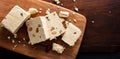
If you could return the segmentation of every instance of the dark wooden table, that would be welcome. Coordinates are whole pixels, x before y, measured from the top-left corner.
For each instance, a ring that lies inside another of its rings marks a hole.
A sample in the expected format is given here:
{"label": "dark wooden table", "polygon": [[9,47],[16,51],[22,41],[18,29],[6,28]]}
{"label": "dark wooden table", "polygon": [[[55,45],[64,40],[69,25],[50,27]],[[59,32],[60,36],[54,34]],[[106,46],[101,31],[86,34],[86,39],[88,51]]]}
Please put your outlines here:
{"label": "dark wooden table", "polygon": [[[110,52],[108,53],[115,52],[120,52],[120,23],[119,25],[120,21],[120,0],[76,0],[76,2],[74,2],[71,0],[61,0],[61,2],[63,5],[63,7],[65,7],[69,9],[74,10],[74,6],[77,6],[79,9],[78,13],[80,13],[84,15],[85,17],[86,15],[87,20],[87,24],[85,32],[83,39],[82,44],[81,46],[78,54],[82,52],[82,53],[89,52]],[[10,51],[5,50],[4,48],[0,48],[0,57],[3,56],[9,56],[7,55],[11,56],[16,54],[18,53],[14,53]],[[49,2],[51,3],[55,3],[51,0],[44,0]],[[19,56],[19,55],[20,54],[16,55]]]}
{"label": "dark wooden table", "polygon": [[[74,10],[74,6],[77,6],[79,9],[78,13],[80,13],[84,15],[85,17],[86,15],[87,20],[87,24],[84,36],[80,50],[80,52],[119,52],[120,50],[120,0],[76,0],[76,1],[74,4],[72,0],[61,0],[61,3],[63,3],[63,7],[65,7],[69,9]],[[52,3],[52,0],[44,0],[50,2]]]}

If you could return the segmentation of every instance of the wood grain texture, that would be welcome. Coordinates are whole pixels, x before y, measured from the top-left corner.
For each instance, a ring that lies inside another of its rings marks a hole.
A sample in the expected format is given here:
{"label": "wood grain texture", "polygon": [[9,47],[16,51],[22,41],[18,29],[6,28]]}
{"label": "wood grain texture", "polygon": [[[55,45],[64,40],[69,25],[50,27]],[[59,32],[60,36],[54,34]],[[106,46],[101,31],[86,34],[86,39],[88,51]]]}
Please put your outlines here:
{"label": "wood grain texture", "polygon": [[[100,1],[96,0],[76,0],[76,1],[74,4],[72,0],[59,0],[63,3],[63,7],[65,7],[74,11],[74,6],[77,6],[79,9],[78,13],[85,15],[87,19],[87,23],[85,32],[82,43],[81,47],[79,51],[79,53],[82,52],[106,52],[111,53],[116,52],[120,52],[120,23],[119,25],[120,19],[120,10],[119,12],[120,8],[120,0],[98,0]],[[51,0],[44,0],[52,3],[54,2]],[[96,23],[92,23],[93,20]]]}
{"label": "wood grain texture", "polygon": [[[76,0],[75,4],[74,2],[73,4],[72,0],[59,0],[63,3],[63,7],[70,9],[70,10],[74,10],[74,5],[78,7],[79,9],[78,13],[85,15],[87,19],[87,23],[85,33],[83,37],[82,45],[81,46],[78,54],[82,53],[81,52],[85,53],[92,52],[98,52],[96,53],[101,52],[99,53],[104,52],[108,52],[106,53],[115,52],[120,52],[120,23],[119,25],[120,19],[120,0]],[[11,52],[7,51],[7,53],[5,49],[0,49],[1,54],[0,55],[4,57],[9,56],[11,57],[12,56],[14,57],[14,55],[18,57],[25,57],[18,54]],[[53,3],[53,1],[51,0],[43,0],[51,3]],[[91,23],[92,20],[96,22],[95,23]],[[82,55],[78,55],[79,58]],[[11,55],[8,55],[8,53],[11,54]],[[8,3],[7,5],[9,5]]]}
{"label": "wood grain texture", "polygon": [[[86,23],[86,19],[83,15],[76,13],[73,15],[73,11],[71,11],[65,8],[61,7],[58,8],[57,6],[50,3],[44,2],[45,1],[35,0],[37,1],[31,0],[1,0],[0,3],[0,21],[2,21],[2,19],[6,16],[13,6],[18,5],[24,9],[27,10],[31,7],[37,8],[37,9],[41,8],[43,9],[41,14],[37,14],[41,16],[45,15],[45,9],[46,11],[49,7],[51,10],[51,12],[55,11],[59,12],[61,10],[69,11],[70,13],[70,17],[65,20],[74,19],[78,20],[77,21],[77,23],[74,23],[72,20],[72,24],[73,23],[81,29],[82,33],[82,34],[76,43],[75,46],[71,47],[70,47],[63,42],[62,41],[58,41],[59,44],[63,44],[66,48],[66,49],[63,54],[59,54],[50,50],[49,52],[45,52],[46,47],[40,46],[42,45],[37,44],[33,46],[29,45],[28,42],[29,40],[26,27],[25,24],[24,24],[22,28],[19,28],[21,29],[17,32],[18,36],[17,38],[14,38],[13,35],[4,28],[1,27],[0,30],[0,46],[4,48],[8,49],[12,51],[14,51],[18,53],[19,53],[32,57],[42,59],[75,59],[79,49],[82,39],[83,36]],[[13,50],[13,46],[16,45],[18,46]],[[12,43],[12,39],[14,39],[15,41],[15,43]],[[8,36],[12,37],[11,38],[11,39],[7,39]],[[27,40],[23,40],[24,37]],[[52,42],[57,42],[56,40]],[[21,43],[17,42],[20,41],[21,41]]]}
{"label": "wood grain texture", "polygon": [[[62,4],[63,2],[63,7],[65,7],[69,9],[74,10],[74,7],[72,6],[77,6],[79,9],[78,13],[80,13],[86,16],[87,20],[87,23],[85,32],[79,53],[83,52],[84,53],[96,52],[99,53],[103,52],[104,54],[104,52],[111,53],[120,52],[120,22],[119,24],[120,20],[120,0],[76,0],[75,4],[74,2],[73,4],[72,0],[61,0]],[[52,3],[54,3],[50,0],[44,0]],[[94,21],[94,23],[91,22]]]}

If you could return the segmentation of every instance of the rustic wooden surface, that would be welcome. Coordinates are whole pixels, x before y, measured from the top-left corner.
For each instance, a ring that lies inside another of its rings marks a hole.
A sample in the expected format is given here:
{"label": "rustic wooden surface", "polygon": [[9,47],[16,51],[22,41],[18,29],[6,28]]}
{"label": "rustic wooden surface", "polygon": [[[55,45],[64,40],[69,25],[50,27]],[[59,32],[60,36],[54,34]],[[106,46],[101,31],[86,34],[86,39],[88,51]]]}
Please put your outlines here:
{"label": "rustic wooden surface", "polygon": [[[64,5],[62,6],[72,10],[74,10],[73,6],[75,5],[78,6],[79,10],[78,14],[79,13],[80,13],[86,16],[87,18],[87,24],[85,32],[82,43],[81,47],[78,54],[82,52],[84,53],[87,52],[120,52],[120,23],[119,25],[120,19],[120,0],[75,0],[78,2],[73,3],[72,0],[61,0]],[[52,0],[44,0],[52,3],[53,3]],[[3,55],[3,53],[6,57],[6,54],[4,52],[0,55]],[[96,21],[95,22],[93,25],[92,21]],[[4,51],[4,49],[1,49],[1,51]],[[13,55],[15,55],[14,53]],[[12,56],[11,54],[10,56]],[[79,55],[78,56],[79,58]]]}
{"label": "rustic wooden surface", "polygon": [[[61,0],[63,4],[63,7],[65,7],[69,9],[74,10],[74,5],[78,7],[79,8],[79,12],[77,13],[80,13],[86,16],[87,20],[87,23],[84,36],[83,39],[81,47],[79,51],[79,53],[82,52],[110,52],[108,53],[116,52],[120,52],[120,22],[119,24],[120,20],[120,0],[76,0],[75,4],[74,2],[73,4],[72,0]],[[50,0],[45,0],[47,1],[52,3],[52,1]],[[91,22],[95,21],[94,22],[94,23]]]}
{"label": "rustic wooden surface", "polygon": [[[28,37],[27,30],[25,24],[23,26],[17,33],[18,37],[16,38],[14,38],[14,36],[4,28],[2,26],[0,29],[0,47],[2,47],[18,53],[22,53],[21,54],[36,58],[43,59],[68,59],[66,58],[71,59],[75,59],[79,50],[79,49],[82,39],[83,36],[86,23],[86,18],[82,15],[69,10],[61,7],[58,8],[57,6],[50,3],[44,2],[45,1],[35,0],[37,1],[31,0],[8,0],[10,1],[6,0],[1,0],[0,3],[0,19],[1,19],[0,21],[2,21],[2,19],[6,16],[13,6],[18,5],[24,9],[27,10],[31,7],[38,8],[36,9],[42,8],[42,13],[37,14],[38,17],[38,15],[42,16],[45,15],[45,11],[49,8],[50,8],[52,13],[53,11],[60,12],[58,11],[62,10],[70,12],[70,14],[69,18],[65,19],[68,20],[76,19],[77,20],[76,24],[74,21],[69,21],[73,23],[81,29],[82,33],[80,37],[76,43],[75,46],[71,47],[70,47],[61,40],[59,40],[60,38],[57,40],[53,40],[52,42],[55,42],[60,44],[64,46],[65,48],[66,46],[65,52],[64,50],[63,54],[59,54],[55,52],[53,52],[50,48],[51,42],[49,42],[49,41],[39,44],[33,45],[33,46],[28,44],[29,39]],[[10,38],[12,39],[7,39],[8,36],[12,37]],[[15,43],[12,43],[12,40],[15,40]],[[13,46],[17,45],[15,49]],[[48,52],[47,49],[50,49]],[[22,39],[25,38],[25,40]],[[21,41],[21,43],[18,42]]]}

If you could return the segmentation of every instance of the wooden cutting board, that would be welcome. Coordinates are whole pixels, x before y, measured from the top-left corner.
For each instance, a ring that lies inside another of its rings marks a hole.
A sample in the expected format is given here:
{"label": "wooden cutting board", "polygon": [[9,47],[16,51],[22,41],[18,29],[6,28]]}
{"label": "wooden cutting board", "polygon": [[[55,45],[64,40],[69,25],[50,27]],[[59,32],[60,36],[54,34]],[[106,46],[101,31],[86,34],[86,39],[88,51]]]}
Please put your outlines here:
{"label": "wooden cutting board", "polygon": [[[25,24],[21,27],[17,33],[17,38],[14,38],[14,35],[13,35],[8,31],[4,28],[2,27],[0,27],[0,47],[2,47],[15,52],[25,55],[36,58],[43,59],[75,59],[79,49],[81,43],[85,28],[86,22],[86,18],[82,15],[74,12],[65,8],[61,7],[58,6],[50,3],[39,0],[0,0],[0,23],[5,16],[6,16],[13,6],[18,5],[27,11],[30,7],[33,7],[38,9],[42,8],[42,13],[36,15],[39,16],[37,15],[44,16],[45,14],[45,12],[48,8],[52,11],[50,12],[56,11],[57,13],[61,10],[67,11],[70,12],[70,17],[65,20],[68,20],[73,23],[81,29],[82,33],[82,34],[78,40],[75,44],[75,46],[71,47],[70,47],[59,39],[58,41],[58,39],[53,41],[54,42],[56,42],[66,47],[65,52],[64,50],[63,54],[59,54],[55,52],[50,49],[49,40],[47,43],[47,40],[45,44],[45,42],[38,44],[32,46],[28,44],[29,39],[28,37],[27,30]],[[71,19],[76,19],[77,21],[76,23]],[[10,36],[10,39],[7,38]],[[12,42],[14,39],[14,43]],[[12,48],[14,47],[16,46],[16,48]],[[23,39],[24,38],[26,39]]]}

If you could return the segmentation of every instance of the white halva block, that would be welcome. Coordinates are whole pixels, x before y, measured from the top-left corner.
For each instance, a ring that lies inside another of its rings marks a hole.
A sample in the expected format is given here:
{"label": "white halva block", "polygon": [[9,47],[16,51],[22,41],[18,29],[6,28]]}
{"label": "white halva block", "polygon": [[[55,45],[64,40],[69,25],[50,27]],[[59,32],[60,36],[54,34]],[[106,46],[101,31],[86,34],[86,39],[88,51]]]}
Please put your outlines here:
{"label": "white halva block", "polygon": [[45,16],[47,20],[48,27],[50,31],[50,40],[54,39],[59,36],[65,32],[65,29],[61,21],[60,22],[61,19],[59,17],[56,12],[54,12],[50,14]]}
{"label": "white halva block", "polygon": [[17,5],[15,6],[14,6],[11,10],[6,16],[1,23],[4,27],[12,33],[15,34],[24,23],[30,16],[30,13],[27,12]]}
{"label": "white halva block", "polygon": [[50,37],[48,27],[46,21],[47,21],[45,17],[35,17],[37,18],[32,18],[26,22],[28,33],[31,45],[32,44],[33,45],[40,42],[47,41],[45,40],[49,39],[49,35]]}
{"label": "white halva block", "polygon": [[62,40],[70,46],[74,46],[76,41],[77,41],[81,34],[81,30],[73,24],[71,23],[66,22],[67,24],[67,28],[62,38]]}

